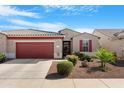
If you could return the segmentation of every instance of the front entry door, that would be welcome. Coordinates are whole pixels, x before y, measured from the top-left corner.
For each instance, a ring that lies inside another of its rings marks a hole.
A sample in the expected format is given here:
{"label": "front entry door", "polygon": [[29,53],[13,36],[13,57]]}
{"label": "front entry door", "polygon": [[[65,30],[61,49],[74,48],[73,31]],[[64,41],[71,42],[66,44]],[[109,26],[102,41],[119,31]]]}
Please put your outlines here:
{"label": "front entry door", "polygon": [[70,41],[63,41],[63,57],[65,57],[65,56],[70,54],[71,52]]}

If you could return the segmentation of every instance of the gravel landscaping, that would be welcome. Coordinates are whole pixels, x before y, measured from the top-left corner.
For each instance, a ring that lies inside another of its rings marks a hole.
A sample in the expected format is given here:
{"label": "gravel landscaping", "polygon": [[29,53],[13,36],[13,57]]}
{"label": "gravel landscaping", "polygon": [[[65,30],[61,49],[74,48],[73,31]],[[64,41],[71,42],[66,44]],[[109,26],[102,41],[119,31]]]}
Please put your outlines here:
{"label": "gravel landscaping", "polygon": [[95,61],[93,62],[88,62],[88,67],[81,67],[81,63],[79,60],[76,65],[73,69],[73,70],[70,75],[66,77],[64,76],[59,75],[57,72],[57,67],[56,69],[57,62],[53,62],[47,74],[46,78],[49,79],[53,79],[68,78],[124,78],[124,61],[119,61],[115,64],[117,65],[113,65],[108,63],[105,65],[110,69],[106,72],[101,72],[103,71],[99,70],[100,63]]}

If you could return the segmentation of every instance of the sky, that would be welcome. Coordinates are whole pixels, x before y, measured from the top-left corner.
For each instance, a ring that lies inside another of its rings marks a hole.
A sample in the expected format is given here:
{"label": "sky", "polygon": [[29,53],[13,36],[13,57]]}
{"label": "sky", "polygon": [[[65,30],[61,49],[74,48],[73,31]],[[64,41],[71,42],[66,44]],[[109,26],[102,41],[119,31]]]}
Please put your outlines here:
{"label": "sky", "polygon": [[120,28],[124,28],[124,6],[111,6],[113,5],[108,6],[104,6],[86,5],[44,5],[25,5],[3,6],[4,5],[0,6],[0,31],[5,30],[24,29],[35,29],[48,31],[52,31],[56,32],[60,30],[65,28],[69,28],[80,32],[86,32],[93,33],[91,32],[95,29],[111,29],[116,28],[116,29]]}

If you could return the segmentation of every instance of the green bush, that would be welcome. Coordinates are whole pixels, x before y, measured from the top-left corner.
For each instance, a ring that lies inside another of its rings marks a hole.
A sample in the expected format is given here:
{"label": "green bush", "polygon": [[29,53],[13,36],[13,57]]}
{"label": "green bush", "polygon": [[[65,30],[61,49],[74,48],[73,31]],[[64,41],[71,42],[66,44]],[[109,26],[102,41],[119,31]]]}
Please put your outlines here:
{"label": "green bush", "polygon": [[95,56],[90,56],[91,58],[90,62],[94,62],[95,58],[96,59],[98,58]]}
{"label": "green bush", "polygon": [[84,56],[84,54],[79,52],[75,52],[74,55],[78,56],[79,59],[83,58],[81,57]]}
{"label": "green bush", "polygon": [[115,52],[113,52],[114,60],[117,61],[117,53]]}
{"label": "green bush", "polygon": [[78,60],[78,56],[72,55],[68,55],[67,58],[68,61],[72,62],[74,66],[75,66]]}
{"label": "green bush", "polygon": [[63,62],[59,62],[57,65],[57,72],[61,75],[69,75],[71,72],[73,68],[73,63],[69,61],[61,61]]}
{"label": "green bush", "polygon": [[97,57],[95,56],[91,56],[91,59],[97,59]]}
{"label": "green bush", "polygon": [[89,62],[90,62],[91,58],[90,56],[83,53],[77,52],[73,54],[77,55],[75,56],[78,56],[79,60],[83,61],[86,60]]}
{"label": "green bush", "polygon": [[6,56],[2,53],[0,53],[0,62],[4,62],[6,60]]}
{"label": "green bush", "polygon": [[91,61],[91,57],[88,55],[84,54],[83,59],[83,60],[87,60],[89,63]]}

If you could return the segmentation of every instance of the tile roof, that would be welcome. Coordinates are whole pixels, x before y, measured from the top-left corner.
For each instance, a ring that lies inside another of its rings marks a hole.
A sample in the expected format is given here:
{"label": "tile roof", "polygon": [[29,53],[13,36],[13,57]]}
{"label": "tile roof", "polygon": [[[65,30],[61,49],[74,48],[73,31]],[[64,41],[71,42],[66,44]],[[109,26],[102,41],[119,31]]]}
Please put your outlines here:
{"label": "tile roof", "polygon": [[7,36],[7,35],[1,32],[0,33],[1,34]]}
{"label": "tile roof", "polygon": [[95,33],[95,31],[97,31],[109,37],[114,37],[119,35],[124,34],[124,29],[95,29],[93,33]]}
{"label": "tile roof", "polygon": [[25,29],[21,30],[12,30],[6,31],[2,31],[2,33],[6,34],[8,36],[21,36],[19,37],[24,36],[64,36],[64,35],[56,32],[52,32],[39,30],[29,29],[25,30],[27,29],[23,30]]}

